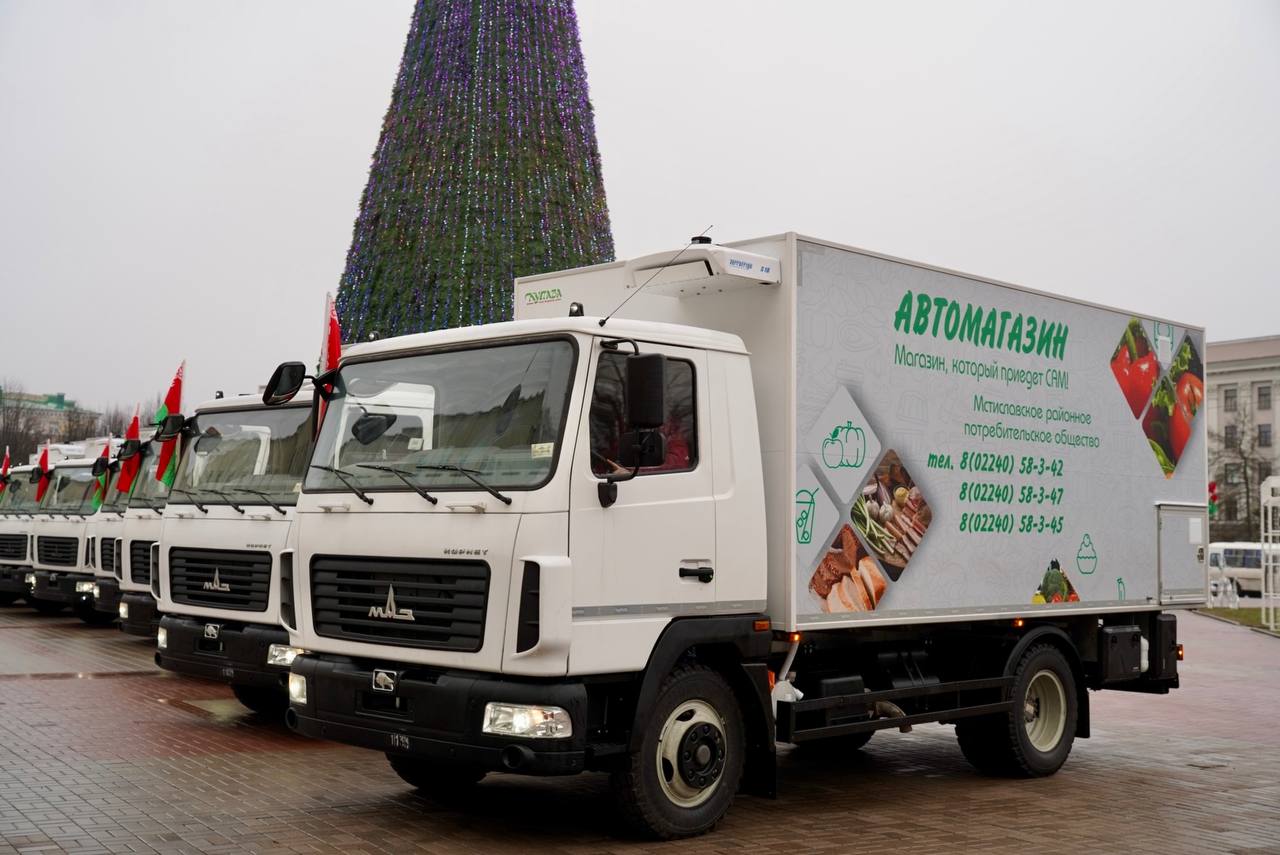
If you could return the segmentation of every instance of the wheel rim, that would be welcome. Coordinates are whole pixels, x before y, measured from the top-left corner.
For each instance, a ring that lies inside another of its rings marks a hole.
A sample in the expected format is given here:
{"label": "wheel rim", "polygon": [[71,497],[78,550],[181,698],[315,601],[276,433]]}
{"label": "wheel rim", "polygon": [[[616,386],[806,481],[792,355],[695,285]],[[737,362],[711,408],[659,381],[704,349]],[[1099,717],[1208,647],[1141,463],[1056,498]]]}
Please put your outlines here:
{"label": "wheel rim", "polygon": [[1024,701],[1024,726],[1029,742],[1039,751],[1047,753],[1055,749],[1063,736],[1066,719],[1066,692],[1057,674],[1049,670],[1038,671],[1028,685]]}
{"label": "wheel rim", "polygon": [[665,795],[672,803],[685,808],[697,807],[707,801],[718,789],[725,763],[724,721],[712,705],[697,699],[682,702],[668,716],[659,735],[656,756],[658,780]]}

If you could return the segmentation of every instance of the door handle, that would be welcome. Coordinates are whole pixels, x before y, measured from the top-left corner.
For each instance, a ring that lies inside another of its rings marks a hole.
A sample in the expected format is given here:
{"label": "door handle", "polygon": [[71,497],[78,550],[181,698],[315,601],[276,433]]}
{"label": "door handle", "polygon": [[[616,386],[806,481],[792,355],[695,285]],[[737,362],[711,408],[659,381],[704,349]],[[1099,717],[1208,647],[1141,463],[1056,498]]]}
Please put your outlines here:
{"label": "door handle", "polygon": [[710,583],[714,577],[714,571],[712,567],[708,566],[688,567],[682,565],[679,569],[679,574],[680,578],[695,578],[702,583]]}

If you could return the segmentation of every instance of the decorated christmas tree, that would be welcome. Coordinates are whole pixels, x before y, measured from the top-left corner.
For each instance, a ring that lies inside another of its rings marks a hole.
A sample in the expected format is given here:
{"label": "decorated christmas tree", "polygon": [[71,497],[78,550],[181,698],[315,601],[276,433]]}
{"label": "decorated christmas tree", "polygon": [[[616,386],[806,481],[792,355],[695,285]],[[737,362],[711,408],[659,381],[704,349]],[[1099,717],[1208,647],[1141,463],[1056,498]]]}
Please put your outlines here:
{"label": "decorated christmas tree", "polygon": [[399,72],[361,203],[337,299],[342,328],[351,341],[508,319],[512,316],[512,278],[518,276],[612,260],[614,251],[575,12],[571,0],[418,0]]}

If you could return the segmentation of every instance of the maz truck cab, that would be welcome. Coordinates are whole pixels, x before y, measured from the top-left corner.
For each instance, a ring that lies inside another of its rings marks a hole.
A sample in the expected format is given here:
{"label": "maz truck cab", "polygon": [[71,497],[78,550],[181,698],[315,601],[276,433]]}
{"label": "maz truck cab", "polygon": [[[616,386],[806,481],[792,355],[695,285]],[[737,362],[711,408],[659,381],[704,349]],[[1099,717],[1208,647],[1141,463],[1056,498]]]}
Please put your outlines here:
{"label": "maz truck cab", "polygon": [[155,639],[159,618],[153,587],[153,554],[160,538],[163,512],[169,492],[168,486],[156,477],[161,444],[153,439],[126,441],[119,456],[122,462],[135,456],[140,458],[139,468],[125,509],[122,526],[115,544],[115,575],[120,591],[118,614],[121,630],[127,634]]}
{"label": "maz truck cab", "polygon": [[84,620],[94,621],[93,594],[94,581],[86,549],[86,519],[93,513],[92,498],[97,481],[93,473],[94,457],[60,461],[49,476],[50,483],[33,524],[34,545],[28,602],[41,613],[54,613],[69,606]]}
{"label": "maz truck cab", "polygon": [[200,405],[184,429],[186,449],[164,513],[158,549],[158,601],[163,614],[157,634],[157,663],[168,670],[229,683],[238,700],[256,712],[281,712],[287,705],[287,671],[296,653],[280,623],[280,567],[290,559],[284,552],[306,468],[314,421],[309,394],[284,407],[266,407],[258,397],[220,398]]}
{"label": "maz truck cab", "polygon": [[38,504],[35,500],[36,486],[28,482],[33,466],[18,466],[12,468],[7,476],[4,493],[0,497],[0,605],[9,605],[24,597],[27,590],[26,577],[30,570],[30,555],[31,523]]}

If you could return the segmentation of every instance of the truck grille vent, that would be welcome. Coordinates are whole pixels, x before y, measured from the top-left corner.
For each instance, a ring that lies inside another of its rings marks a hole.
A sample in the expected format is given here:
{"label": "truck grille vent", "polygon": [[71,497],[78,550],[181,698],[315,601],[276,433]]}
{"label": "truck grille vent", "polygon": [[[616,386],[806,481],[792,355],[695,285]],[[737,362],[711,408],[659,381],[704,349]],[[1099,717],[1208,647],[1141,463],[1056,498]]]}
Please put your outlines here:
{"label": "truck grille vent", "polygon": [[7,561],[25,562],[27,558],[27,536],[19,534],[0,535],[0,560]]}
{"label": "truck grille vent", "polygon": [[116,538],[101,538],[99,542],[99,552],[100,570],[104,573],[112,575],[116,575]]}
{"label": "truck grille vent", "polygon": [[79,540],[74,537],[42,537],[37,537],[37,554],[39,563],[58,566],[75,566],[78,560],[79,548]]}
{"label": "truck grille vent", "polygon": [[482,647],[490,571],[484,561],[463,561],[317,556],[311,562],[312,609],[316,634],[323,636],[377,644],[473,652]]}
{"label": "truck grille vent", "polygon": [[135,540],[130,542],[129,565],[131,582],[138,584],[145,585],[150,585],[150,575],[151,547],[154,541]]}
{"label": "truck grille vent", "polygon": [[188,548],[172,548],[169,557],[169,581],[171,598],[176,602],[209,607],[249,611],[266,611],[270,590],[272,563],[271,553],[264,551],[240,551]]}

